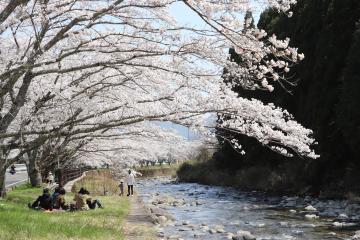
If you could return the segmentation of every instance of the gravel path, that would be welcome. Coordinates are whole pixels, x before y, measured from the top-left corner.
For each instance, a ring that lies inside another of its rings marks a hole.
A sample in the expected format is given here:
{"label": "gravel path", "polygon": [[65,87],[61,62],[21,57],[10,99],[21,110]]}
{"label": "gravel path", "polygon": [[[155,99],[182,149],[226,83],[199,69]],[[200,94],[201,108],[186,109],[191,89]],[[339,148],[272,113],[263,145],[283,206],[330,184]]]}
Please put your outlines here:
{"label": "gravel path", "polygon": [[124,227],[124,232],[126,240],[153,240],[157,239],[156,235],[155,226],[151,217],[149,213],[137,195],[130,197],[130,212],[125,220]]}

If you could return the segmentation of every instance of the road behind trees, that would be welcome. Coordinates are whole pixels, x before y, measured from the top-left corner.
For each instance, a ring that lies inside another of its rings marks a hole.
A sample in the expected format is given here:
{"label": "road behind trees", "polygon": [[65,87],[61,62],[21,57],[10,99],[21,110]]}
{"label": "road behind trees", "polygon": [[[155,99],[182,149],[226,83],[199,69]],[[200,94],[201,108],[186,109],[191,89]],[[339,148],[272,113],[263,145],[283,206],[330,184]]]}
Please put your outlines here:
{"label": "road behind trees", "polygon": [[28,179],[28,175],[27,173],[25,164],[15,164],[16,168],[16,173],[13,175],[9,173],[10,169],[7,169],[6,174],[5,186],[8,187],[27,180]]}

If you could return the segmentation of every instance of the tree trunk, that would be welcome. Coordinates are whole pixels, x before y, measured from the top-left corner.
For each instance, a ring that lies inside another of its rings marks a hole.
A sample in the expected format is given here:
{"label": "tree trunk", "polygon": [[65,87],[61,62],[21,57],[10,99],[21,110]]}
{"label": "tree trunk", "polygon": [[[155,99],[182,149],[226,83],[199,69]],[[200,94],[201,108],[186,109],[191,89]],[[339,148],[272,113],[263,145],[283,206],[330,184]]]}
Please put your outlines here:
{"label": "tree trunk", "polygon": [[29,159],[29,168],[28,170],[30,181],[31,186],[36,187],[40,187],[42,183],[42,179],[41,174],[39,167],[37,163],[37,157],[36,159],[37,154],[37,150],[35,150],[30,153],[31,154],[27,154]]}
{"label": "tree trunk", "polygon": [[5,184],[5,179],[6,169],[5,165],[3,161],[4,160],[0,158],[0,197],[4,197],[6,193]]}

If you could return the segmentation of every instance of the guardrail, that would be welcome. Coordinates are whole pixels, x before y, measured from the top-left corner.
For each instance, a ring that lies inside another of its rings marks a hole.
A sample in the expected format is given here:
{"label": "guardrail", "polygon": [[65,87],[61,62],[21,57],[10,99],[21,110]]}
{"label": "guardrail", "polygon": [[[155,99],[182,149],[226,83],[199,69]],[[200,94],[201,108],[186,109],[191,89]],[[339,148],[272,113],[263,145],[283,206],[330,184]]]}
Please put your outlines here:
{"label": "guardrail", "polygon": [[12,189],[17,186],[23,183],[28,182],[28,179],[26,179],[19,181],[8,185],[7,184],[6,189],[10,188],[8,189]]}
{"label": "guardrail", "polygon": [[5,186],[5,191],[8,192],[12,191],[13,190],[20,185],[24,183],[26,183],[30,180],[26,179],[23,179],[25,180],[21,180],[19,181]]}
{"label": "guardrail", "polygon": [[71,169],[69,168],[57,170],[55,174],[56,180],[59,184],[60,186],[64,186],[67,183],[82,176],[84,172],[96,169],[92,167],[82,167],[80,168],[73,168]]}

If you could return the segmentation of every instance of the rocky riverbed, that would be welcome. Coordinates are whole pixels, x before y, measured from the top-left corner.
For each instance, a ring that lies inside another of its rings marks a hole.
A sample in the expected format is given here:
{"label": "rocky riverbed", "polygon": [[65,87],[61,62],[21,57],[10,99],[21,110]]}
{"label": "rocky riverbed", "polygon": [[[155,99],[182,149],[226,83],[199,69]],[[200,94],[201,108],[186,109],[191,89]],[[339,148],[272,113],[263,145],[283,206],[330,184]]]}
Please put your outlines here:
{"label": "rocky riverbed", "polygon": [[236,239],[247,240],[252,239],[265,240],[300,239],[313,240],[334,239],[360,239],[360,217],[360,204],[352,203],[345,201],[336,201],[332,200],[324,201],[309,197],[304,198],[294,197],[274,197],[255,192],[242,192],[233,188],[225,187],[213,187],[196,184],[177,183],[168,178],[143,179],[138,184],[140,195],[158,225],[158,236],[162,239]]}

